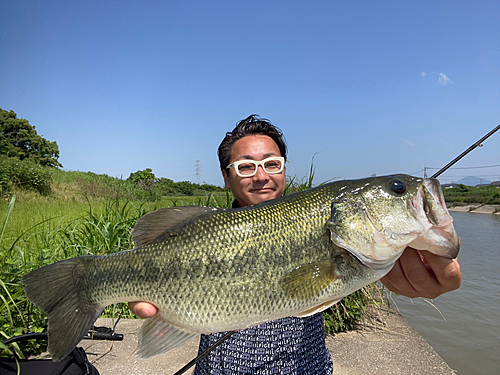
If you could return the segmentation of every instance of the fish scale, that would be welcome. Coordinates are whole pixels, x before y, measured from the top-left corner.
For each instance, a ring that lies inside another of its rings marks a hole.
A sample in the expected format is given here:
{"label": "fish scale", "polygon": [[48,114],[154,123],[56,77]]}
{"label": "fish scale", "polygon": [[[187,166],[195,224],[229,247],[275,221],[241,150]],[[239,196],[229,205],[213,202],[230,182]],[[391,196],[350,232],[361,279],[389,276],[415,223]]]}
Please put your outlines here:
{"label": "fish scale", "polygon": [[[290,315],[305,316],[321,311],[341,298],[378,279],[388,272],[407,245],[417,237],[428,248],[449,257],[457,256],[458,246],[451,223],[447,221],[437,182],[404,175],[395,175],[367,179],[335,182],[253,206],[230,210],[195,207],[174,207],[153,212],[139,219],[132,234],[137,248],[106,256],[85,256],[62,261],[32,272],[23,278],[27,297],[49,316],[49,350],[56,361],[63,358],[82,337],[106,305],[117,302],[149,301],[159,307],[159,314],[145,322],[139,334],[139,356],[144,358],[165,352],[183,344],[198,334],[242,329]],[[389,189],[392,180],[405,185],[405,194],[397,194]],[[434,231],[432,239],[427,239],[423,229]],[[425,208],[412,211],[412,206],[426,204]],[[425,215],[432,216],[431,224]],[[440,228],[440,220],[446,223]]]}

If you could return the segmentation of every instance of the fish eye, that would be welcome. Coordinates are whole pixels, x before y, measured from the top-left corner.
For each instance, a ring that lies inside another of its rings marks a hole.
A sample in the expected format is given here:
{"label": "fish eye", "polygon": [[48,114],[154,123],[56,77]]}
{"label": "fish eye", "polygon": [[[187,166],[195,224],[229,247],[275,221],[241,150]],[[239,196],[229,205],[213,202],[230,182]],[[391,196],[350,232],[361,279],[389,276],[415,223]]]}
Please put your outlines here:
{"label": "fish eye", "polygon": [[392,192],[393,192],[398,195],[401,195],[405,193],[406,191],[406,186],[402,181],[398,180],[393,180],[389,182],[389,186]]}

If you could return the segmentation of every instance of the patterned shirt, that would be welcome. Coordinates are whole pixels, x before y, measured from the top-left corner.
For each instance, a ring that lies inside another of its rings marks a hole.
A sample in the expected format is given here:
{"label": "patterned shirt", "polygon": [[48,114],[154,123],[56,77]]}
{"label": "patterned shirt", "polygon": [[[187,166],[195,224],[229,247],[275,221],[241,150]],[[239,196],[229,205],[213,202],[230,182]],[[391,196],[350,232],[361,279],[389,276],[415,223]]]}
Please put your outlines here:
{"label": "patterned shirt", "polygon": [[[193,375],[214,375],[245,374],[266,375],[275,374],[298,375],[331,375],[333,371],[333,364],[324,337],[322,312],[305,318],[289,317],[269,322],[237,332],[215,349],[206,357],[197,364]],[[199,355],[226,333],[222,332],[209,335],[202,335],[199,350]]]}

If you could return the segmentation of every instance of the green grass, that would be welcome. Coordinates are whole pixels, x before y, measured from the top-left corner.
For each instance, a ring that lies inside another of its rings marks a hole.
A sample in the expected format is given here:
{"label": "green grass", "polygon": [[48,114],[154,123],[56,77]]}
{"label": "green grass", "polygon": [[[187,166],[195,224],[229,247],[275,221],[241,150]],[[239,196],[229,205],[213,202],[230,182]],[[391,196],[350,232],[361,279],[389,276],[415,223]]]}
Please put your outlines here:
{"label": "green grass", "polygon": [[159,205],[165,205],[165,207],[172,206],[176,206],[197,205],[230,208],[234,197],[229,191],[221,192],[207,193],[202,196],[162,196]]}
{"label": "green grass", "polygon": [[[68,202],[59,202],[59,204],[49,204],[43,200],[39,202],[34,201],[15,203],[14,196],[7,207],[2,206],[1,212],[4,218],[0,241],[1,286],[0,291],[0,335],[7,337],[30,331],[43,331],[46,327],[45,316],[26,300],[20,280],[22,276],[32,270],[65,259],[86,254],[102,255],[132,248],[131,230],[139,217],[158,207],[146,203],[135,204],[131,201],[109,200],[105,202],[89,202],[85,205],[75,201],[68,207]],[[125,314],[131,315],[123,306],[119,306],[118,310]],[[27,354],[40,348],[27,346]],[[106,309],[108,313],[117,311],[117,306]],[[5,354],[11,354],[4,348]]]}
{"label": "green grass", "polygon": [[446,202],[450,204],[492,204],[500,205],[500,188],[494,186],[472,187],[461,185],[458,188],[443,189],[443,192]]}

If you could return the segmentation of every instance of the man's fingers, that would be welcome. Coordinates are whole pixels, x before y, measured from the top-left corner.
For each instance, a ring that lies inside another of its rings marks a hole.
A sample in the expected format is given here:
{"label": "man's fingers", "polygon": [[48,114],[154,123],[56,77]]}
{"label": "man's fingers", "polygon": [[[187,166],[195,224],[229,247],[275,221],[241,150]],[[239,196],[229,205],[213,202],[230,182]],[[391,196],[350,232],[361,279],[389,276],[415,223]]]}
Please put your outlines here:
{"label": "man's fingers", "polygon": [[425,251],[420,252],[408,247],[389,273],[381,280],[388,289],[395,293],[412,298],[421,297],[433,299],[446,292],[457,289],[461,283],[461,278],[460,267],[457,261],[441,257]]}
{"label": "man's fingers", "polygon": [[382,283],[392,292],[412,298],[420,296],[419,292],[411,281],[410,281],[406,272],[409,272],[409,266],[406,264],[416,264],[420,263],[420,267],[423,266],[417,251],[410,249],[406,249],[402,256],[396,262],[393,268],[385,277],[381,279]]}
{"label": "man's fingers", "polygon": [[412,249],[411,250],[407,249],[400,258],[401,266],[408,281],[416,292],[418,296],[422,296],[428,298],[434,298],[429,296],[427,292],[434,289],[438,284],[433,270],[424,263],[421,256],[421,253]]}
{"label": "man's fingers", "polygon": [[455,290],[459,288],[461,284],[462,278],[461,273],[460,266],[457,259],[448,259],[431,253],[427,251],[422,251],[421,253],[428,265],[432,270],[435,276],[436,280],[445,292]]}
{"label": "man's fingers", "polygon": [[146,302],[129,302],[129,307],[133,313],[141,318],[149,318],[155,316],[158,312],[158,308],[154,305],[150,303]]}

